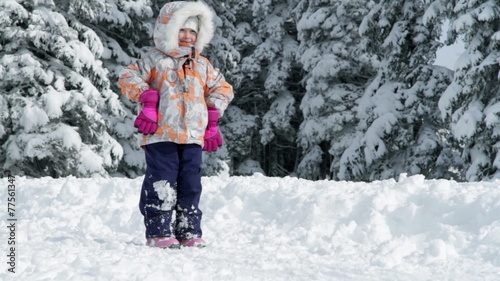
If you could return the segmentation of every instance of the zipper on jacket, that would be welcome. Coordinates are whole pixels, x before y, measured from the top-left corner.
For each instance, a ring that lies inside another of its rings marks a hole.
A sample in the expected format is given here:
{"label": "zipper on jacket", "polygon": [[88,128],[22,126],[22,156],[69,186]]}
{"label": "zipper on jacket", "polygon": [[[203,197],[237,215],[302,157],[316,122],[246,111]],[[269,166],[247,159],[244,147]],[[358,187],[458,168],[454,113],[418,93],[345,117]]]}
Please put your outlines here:
{"label": "zipper on jacket", "polygon": [[188,92],[189,90],[188,75],[188,70],[192,69],[191,68],[191,59],[189,58],[187,58],[183,65],[184,77],[184,79],[182,79],[182,83],[184,90],[184,92]]}
{"label": "zipper on jacket", "polygon": [[184,78],[182,82],[184,90],[184,92],[189,92],[189,85],[187,77],[188,70],[192,70],[192,62],[195,57],[196,53],[196,50],[194,46],[192,46],[191,49],[191,53],[187,55],[186,56],[186,60],[183,64]]}

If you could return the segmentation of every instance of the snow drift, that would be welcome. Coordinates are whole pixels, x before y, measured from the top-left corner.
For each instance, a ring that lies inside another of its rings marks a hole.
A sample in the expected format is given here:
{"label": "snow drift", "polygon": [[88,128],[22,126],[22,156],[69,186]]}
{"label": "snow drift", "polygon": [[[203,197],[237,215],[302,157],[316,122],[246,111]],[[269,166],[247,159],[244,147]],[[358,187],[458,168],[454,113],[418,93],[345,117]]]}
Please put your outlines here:
{"label": "snow drift", "polygon": [[[200,207],[204,211],[203,228],[209,247],[202,249],[161,250],[144,246],[144,229],[137,205],[142,179],[109,178],[81,179],[72,177],[56,179],[50,178],[31,179],[15,177],[17,226],[16,233],[16,273],[7,272],[7,256],[2,253],[0,279],[31,280],[296,280],[494,280],[500,273],[500,181],[465,183],[443,180],[426,180],[423,176],[401,177],[400,181],[388,180],[368,183],[354,182],[311,181],[288,177],[272,178],[257,174],[247,177],[203,177],[204,191]],[[3,236],[3,253],[7,252],[7,178],[0,179],[3,207],[0,223]]]}

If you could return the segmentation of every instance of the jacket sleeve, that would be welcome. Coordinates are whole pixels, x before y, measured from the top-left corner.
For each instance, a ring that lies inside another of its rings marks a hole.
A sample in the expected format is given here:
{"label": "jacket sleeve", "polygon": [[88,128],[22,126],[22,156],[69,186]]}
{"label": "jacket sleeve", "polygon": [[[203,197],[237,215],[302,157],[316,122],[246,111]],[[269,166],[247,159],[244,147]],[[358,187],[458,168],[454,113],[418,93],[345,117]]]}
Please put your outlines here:
{"label": "jacket sleeve", "polygon": [[153,77],[152,65],[147,59],[143,57],[132,64],[128,66],[120,72],[118,82],[121,89],[122,94],[126,96],[127,98],[138,101],[141,94],[146,90],[150,89],[149,83]]}
{"label": "jacket sleeve", "polygon": [[205,99],[208,106],[215,107],[218,111],[221,118],[225,110],[234,97],[233,89],[231,85],[227,82],[225,80],[224,76],[209,63],[208,64],[207,73],[207,77],[205,93]]}

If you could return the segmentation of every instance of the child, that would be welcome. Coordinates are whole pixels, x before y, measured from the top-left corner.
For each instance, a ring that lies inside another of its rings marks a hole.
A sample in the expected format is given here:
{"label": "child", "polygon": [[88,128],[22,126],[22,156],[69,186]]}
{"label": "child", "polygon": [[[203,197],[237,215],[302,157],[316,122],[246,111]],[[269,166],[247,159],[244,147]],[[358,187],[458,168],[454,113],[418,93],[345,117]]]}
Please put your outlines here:
{"label": "child", "polygon": [[143,215],[146,229],[146,244],[153,247],[170,248],[178,248],[182,246],[205,247],[205,242],[202,238],[201,222],[202,212],[198,207],[202,189],[201,182],[201,168],[202,150],[215,151],[223,142],[217,126],[218,121],[233,98],[232,88],[223,77],[200,52],[212,39],[214,32],[213,15],[208,6],[201,2],[191,2],[178,1],[165,4],[157,18],[154,34],[155,49],[147,53],[139,60],[122,71],[119,82],[123,94],[141,103],[141,110],[134,124],[143,135],[142,147],[144,148],[147,167],[142,187],[139,207]]}

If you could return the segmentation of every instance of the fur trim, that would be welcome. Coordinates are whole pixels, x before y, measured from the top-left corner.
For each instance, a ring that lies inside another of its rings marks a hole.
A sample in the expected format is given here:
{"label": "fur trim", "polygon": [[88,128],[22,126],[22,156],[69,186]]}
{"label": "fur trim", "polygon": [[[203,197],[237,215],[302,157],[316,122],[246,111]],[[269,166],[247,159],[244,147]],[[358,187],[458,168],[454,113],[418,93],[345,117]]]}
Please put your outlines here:
{"label": "fur trim", "polygon": [[156,22],[154,33],[154,43],[159,50],[166,52],[179,48],[178,35],[179,31],[186,20],[190,17],[197,16],[199,20],[199,28],[197,36],[197,40],[194,47],[201,52],[210,42],[214,34],[213,14],[211,9],[204,3],[200,1],[194,2],[175,1],[165,4],[161,10]]}

